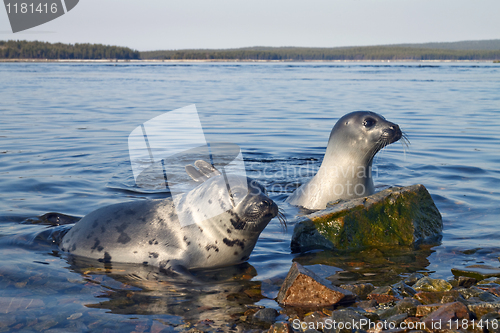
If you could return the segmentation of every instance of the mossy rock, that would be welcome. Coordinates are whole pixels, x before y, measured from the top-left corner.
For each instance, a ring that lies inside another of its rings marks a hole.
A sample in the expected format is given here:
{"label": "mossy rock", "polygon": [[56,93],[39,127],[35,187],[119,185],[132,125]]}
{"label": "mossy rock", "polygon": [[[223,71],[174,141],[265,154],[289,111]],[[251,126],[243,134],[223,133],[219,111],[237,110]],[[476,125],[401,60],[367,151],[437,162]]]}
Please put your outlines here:
{"label": "mossy rock", "polygon": [[317,249],[351,251],[374,247],[401,246],[411,246],[421,242],[439,241],[443,227],[442,218],[429,193],[423,185],[413,185],[406,187],[393,187],[374,194],[370,196],[344,201],[330,203],[326,209],[306,216],[295,226],[291,244],[292,252],[302,252]]}

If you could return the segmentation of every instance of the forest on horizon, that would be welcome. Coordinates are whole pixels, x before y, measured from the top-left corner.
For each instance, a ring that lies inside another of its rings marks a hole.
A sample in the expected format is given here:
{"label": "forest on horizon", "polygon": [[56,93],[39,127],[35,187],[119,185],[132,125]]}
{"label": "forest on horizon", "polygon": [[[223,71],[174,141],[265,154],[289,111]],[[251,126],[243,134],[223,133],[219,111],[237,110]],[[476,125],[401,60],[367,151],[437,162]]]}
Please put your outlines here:
{"label": "forest on horizon", "polygon": [[0,41],[0,59],[40,59],[59,60],[70,59],[95,60],[104,59],[111,60],[115,59],[128,60],[179,60],[246,61],[337,61],[412,60],[416,61],[431,60],[463,60],[500,61],[500,40],[468,41],[445,43],[406,44],[353,47],[319,48],[301,47],[253,47],[233,49],[206,49],[164,50],[140,52],[127,47],[122,47],[97,44],[70,44],[41,42],[17,41],[9,41]]}

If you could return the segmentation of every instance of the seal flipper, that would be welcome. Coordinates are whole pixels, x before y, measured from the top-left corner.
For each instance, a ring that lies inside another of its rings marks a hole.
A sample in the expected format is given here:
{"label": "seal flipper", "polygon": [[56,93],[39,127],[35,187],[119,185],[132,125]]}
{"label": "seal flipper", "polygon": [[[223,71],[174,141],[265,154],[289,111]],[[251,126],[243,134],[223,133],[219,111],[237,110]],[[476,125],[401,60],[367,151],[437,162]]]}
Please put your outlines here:
{"label": "seal flipper", "polygon": [[209,178],[216,176],[221,174],[222,173],[218,170],[211,164],[203,160],[198,160],[195,162],[195,166],[198,167],[201,172],[202,173]]}
{"label": "seal flipper", "polygon": [[185,168],[187,174],[195,181],[201,183],[207,180],[208,178],[195,168],[194,166],[190,165],[186,165]]}
{"label": "seal flipper", "polygon": [[202,284],[204,282],[197,278],[183,265],[179,261],[175,260],[171,260],[168,262],[168,266],[160,267],[160,270],[168,275],[173,276],[177,279],[183,280],[188,283]]}
{"label": "seal flipper", "polygon": [[200,170],[197,170],[194,166],[190,165],[185,166],[186,173],[195,181],[201,183],[212,177],[217,176],[221,174],[214,166],[207,162],[203,160],[198,160],[193,164]]}

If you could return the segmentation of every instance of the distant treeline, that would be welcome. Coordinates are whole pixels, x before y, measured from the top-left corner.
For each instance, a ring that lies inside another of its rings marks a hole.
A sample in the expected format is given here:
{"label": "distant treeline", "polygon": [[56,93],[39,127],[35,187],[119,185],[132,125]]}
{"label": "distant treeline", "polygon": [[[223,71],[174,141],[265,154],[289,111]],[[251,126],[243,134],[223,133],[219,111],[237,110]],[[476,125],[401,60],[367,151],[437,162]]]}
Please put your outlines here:
{"label": "distant treeline", "polygon": [[141,59],[190,60],[253,60],[268,61],[272,60],[277,61],[309,61],[314,60],[318,61],[351,60],[458,60],[496,60],[500,59],[500,50],[466,50],[436,49],[394,46],[370,46],[366,47],[326,48],[303,48],[297,47],[263,48],[249,48],[218,50],[181,50],[141,52]]}
{"label": "distant treeline", "polygon": [[140,52],[125,47],[109,46],[98,44],[70,44],[41,42],[17,41],[9,40],[11,41],[0,41],[0,59],[140,59]]}
{"label": "distant treeline", "polygon": [[313,61],[356,60],[360,61],[383,60],[500,60],[500,40],[491,40],[487,41],[469,41],[449,43],[408,44],[356,47],[320,48],[288,47],[257,47],[233,49],[200,49],[155,51],[141,52],[124,47],[110,46],[99,44],[72,44],[19,41],[0,41],[0,59],[122,59],[195,60],[250,61]]}

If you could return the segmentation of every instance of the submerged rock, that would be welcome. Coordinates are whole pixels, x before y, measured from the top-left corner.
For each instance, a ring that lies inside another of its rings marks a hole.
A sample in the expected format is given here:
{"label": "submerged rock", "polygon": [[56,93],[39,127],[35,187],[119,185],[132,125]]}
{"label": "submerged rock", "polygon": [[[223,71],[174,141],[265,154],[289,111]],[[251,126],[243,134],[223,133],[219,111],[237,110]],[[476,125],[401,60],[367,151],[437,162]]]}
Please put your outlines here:
{"label": "submerged rock", "polygon": [[400,300],[403,298],[399,293],[397,290],[390,286],[385,286],[377,288],[371,292],[368,296],[369,299],[375,300],[380,304],[382,304]]}
{"label": "submerged rock", "polygon": [[352,293],[356,295],[361,299],[366,299],[367,295],[374,290],[374,286],[370,283],[363,283],[361,284],[348,284],[340,285],[340,288],[351,291]]}
{"label": "submerged rock", "polygon": [[500,277],[500,268],[495,267],[486,265],[473,265],[463,268],[456,268],[452,269],[452,273],[456,276],[464,276],[474,278],[478,280],[482,280],[493,277]]}
{"label": "submerged rock", "polygon": [[302,252],[314,249],[342,250],[349,251],[373,247],[390,246],[410,246],[418,243],[439,239],[443,227],[442,218],[429,193],[423,185],[414,185],[406,187],[393,187],[366,197],[331,203],[325,209],[306,216],[295,226],[291,244],[292,252]]}
{"label": "submerged rock", "polygon": [[265,308],[260,310],[259,310],[253,315],[253,319],[260,321],[273,323],[279,314],[275,309],[269,308]]}
{"label": "submerged rock", "polygon": [[334,286],[328,281],[317,276],[311,271],[305,268],[301,265],[295,262],[292,266],[284,282],[279,291],[277,298],[278,303],[284,305],[310,307],[328,306],[343,302],[353,301],[355,297],[353,293],[347,290]]}
{"label": "submerged rock", "polygon": [[424,275],[420,273],[413,273],[402,281],[409,286],[412,286],[420,279],[424,277]]}

